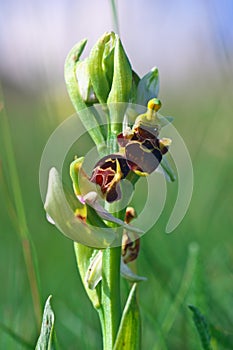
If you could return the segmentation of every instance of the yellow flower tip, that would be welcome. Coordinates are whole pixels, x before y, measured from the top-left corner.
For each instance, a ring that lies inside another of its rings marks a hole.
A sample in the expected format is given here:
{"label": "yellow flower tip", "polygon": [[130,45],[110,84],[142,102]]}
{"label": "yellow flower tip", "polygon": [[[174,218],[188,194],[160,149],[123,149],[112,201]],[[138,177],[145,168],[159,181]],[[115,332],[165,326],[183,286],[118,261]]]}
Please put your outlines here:
{"label": "yellow flower tip", "polygon": [[134,171],[136,175],[137,174],[139,176],[145,176],[145,177],[149,175],[149,173],[145,172],[135,169]]}
{"label": "yellow flower tip", "polygon": [[147,106],[149,110],[152,110],[156,112],[161,108],[162,104],[160,100],[156,98],[154,98],[150,100],[149,101]]}

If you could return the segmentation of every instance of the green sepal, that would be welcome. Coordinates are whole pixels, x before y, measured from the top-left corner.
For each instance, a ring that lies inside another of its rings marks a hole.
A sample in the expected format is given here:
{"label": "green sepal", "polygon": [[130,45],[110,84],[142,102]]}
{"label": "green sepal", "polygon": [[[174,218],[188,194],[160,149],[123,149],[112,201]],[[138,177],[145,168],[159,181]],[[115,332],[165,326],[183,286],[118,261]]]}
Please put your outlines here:
{"label": "green sepal", "polygon": [[136,104],[137,102],[137,93],[138,85],[140,81],[140,78],[135,71],[132,70],[132,84],[130,100],[131,103]]}
{"label": "green sepal", "polygon": [[40,335],[37,342],[35,349],[36,350],[55,350],[57,347],[54,330],[54,319],[55,321],[54,313],[51,307],[50,301],[52,296],[50,295],[47,300],[45,304],[42,323]]}
{"label": "green sepal", "polygon": [[80,174],[79,173],[84,161],[84,157],[80,157],[71,162],[70,167],[70,176],[72,180],[73,188],[74,192],[76,196],[81,195],[81,191],[79,182],[79,178]]}
{"label": "green sepal", "polygon": [[118,133],[119,129],[119,124],[121,124],[123,120],[124,113],[126,108],[126,103],[128,103],[130,99],[131,92],[132,86],[132,71],[131,66],[118,35],[116,35],[116,38],[114,54],[114,67],[112,84],[111,89],[107,101],[108,106],[110,111],[111,127],[112,132],[114,135]]}
{"label": "green sepal", "polygon": [[79,59],[85,47],[88,40],[84,39],[73,47],[66,58],[64,70],[66,84],[68,93],[75,109],[79,116],[83,124],[89,133],[97,147],[100,153],[104,153],[106,147],[104,137],[101,131],[101,129],[93,113],[88,109],[86,104],[81,94],[78,81],[77,80],[76,70],[79,62]]}
{"label": "green sepal", "polygon": [[136,288],[138,284],[134,283],[130,291],[122,316],[119,328],[115,342],[113,350],[140,350],[140,343],[141,331],[140,316],[136,296]]}
{"label": "green sepal", "polygon": [[94,307],[97,309],[99,309],[101,305],[101,291],[98,287],[94,289],[90,289],[88,285],[87,276],[88,271],[93,259],[93,254],[96,254],[97,252],[96,250],[75,242],[74,244],[74,248],[76,257],[77,264],[81,279],[87,294]]}
{"label": "green sepal", "polygon": [[88,288],[92,290],[95,289],[99,282],[101,281],[102,277],[102,255],[103,255],[101,250],[95,250],[91,258],[89,267],[86,273],[85,280],[88,286]]}
{"label": "green sepal", "polygon": [[[103,104],[107,102],[108,94],[109,94],[111,85],[109,83],[107,76],[111,71],[107,72],[106,64],[108,60],[106,62],[106,52],[108,49],[111,42],[115,37],[115,33],[105,33],[98,41],[92,49],[89,58],[89,72],[94,91],[99,101],[99,102]],[[105,59],[105,62],[102,61]]]}
{"label": "green sepal", "polygon": [[75,193],[76,197],[87,193],[95,190],[95,185],[91,182],[89,180],[87,175],[83,169],[82,167],[85,158],[83,157],[79,157],[72,161],[70,165],[70,176],[72,181],[74,193]]}
{"label": "green sepal", "polygon": [[113,32],[112,35],[111,40],[110,40],[106,43],[103,55],[103,71],[104,71],[108,81],[110,88],[111,86],[113,77],[114,67],[114,57],[115,39],[115,35]]}
{"label": "green sepal", "polygon": [[116,35],[116,40],[114,52],[114,65],[113,78],[111,90],[108,97],[107,103],[113,103],[124,102],[128,103],[132,86],[132,72],[131,65],[125,52],[119,37],[120,36]]}
{"label": "green sepal", "polygon": [[137,282],[146,281],[147,279],[146,277],[140,276],[134,273],[127,264],[124,263],[122,259],[121,261],[121,270],[120,268],[121,276],[123,277],[129,281],[132,282]]}
{"label": "green sepal", "polygon": [[158,69],[155,67],[151,69],[151,71],[146,74],[140,81],[137,88],[137,94],[136,103],[143,106],[146,106],[149,100],[158,96],[159,90],[159,74]]}
{"label": "green sepal", "polygon": [[90,106],[94,104],[94,103],[98,103],[98,100],[94,92],[89,73],[89,59],[87,58],[82,61],[78,61],[76,67],[76,76],[82,98],[87,105],[88,106]]}

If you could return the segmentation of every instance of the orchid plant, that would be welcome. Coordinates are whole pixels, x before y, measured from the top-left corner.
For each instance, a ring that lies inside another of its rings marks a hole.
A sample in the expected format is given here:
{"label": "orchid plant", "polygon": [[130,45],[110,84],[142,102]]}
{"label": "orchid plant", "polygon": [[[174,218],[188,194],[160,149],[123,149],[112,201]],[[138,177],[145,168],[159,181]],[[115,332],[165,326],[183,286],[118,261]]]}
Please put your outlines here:
{"label": "orchid plant", "polygon": [[[171,142],[170,138],[160,138],[160,131],[164,124],[170,123],[172,119],[162,117],[158,112],[162,105],[158,98],[159,88],[159,71],[155,67],[142,78],[133,70],[118,35],[112,32],[103,35],[94,46],[86,59],[79,60],[88,40],[84,40],[75,45],[68,55],[65,64],[65,81],[70,98],[77,113],[96,146],[98,158],[89,175],[85,168],[85,157],[75,156],[70,166],[70,176],[73,187],[73,197],[70,201],[64,192],[61,176],[55,168],[50,169],[45,208],[49,221],[55,224],[57,228],[73,241],[79,273],[88,296],[99,315],[103,338],[103,346],[104,350],[140,349],[140,319],[137,292],[137,284],[147,279],[137,274],[135,262],[138,256],[140,247],[140,238],[145,232],[131,224],[137,215],[134,207],[123,201],[125,196],[124,183],[130,183],[133,192],[137,190],[136,183],[142,177],[147,177],[153,172],[161,169],[168,180],[174,181],[175,175],[166,158]],[[121,307],[120,275],[128,280],[129,292],[125,307]],[[48,304],[44,316],[45,324],[48,316]],[[51,334],[53,327],[51,325],[48,339],[51,343]],[[38,340],[38,348],[41,341],[43,337]]]}

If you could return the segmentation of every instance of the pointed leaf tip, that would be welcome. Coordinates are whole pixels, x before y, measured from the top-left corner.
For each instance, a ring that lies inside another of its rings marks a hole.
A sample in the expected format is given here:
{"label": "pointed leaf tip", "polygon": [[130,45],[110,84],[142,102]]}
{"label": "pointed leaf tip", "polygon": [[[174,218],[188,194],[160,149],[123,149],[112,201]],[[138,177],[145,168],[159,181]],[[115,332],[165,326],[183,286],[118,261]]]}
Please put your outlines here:
{"label": "pointed leaf tip", "polygon": [[211,336],[209,328],[208,323],[205,317],[200,311],[198,308],[192,305],[188,305],[189,309],[193,312],[193,320],[194,322],[199,335],[203,350],[211,350],[213,349],[211,345]]}
{"label": "pointed leaf tip", "polygon": [[50,295],[47,300],[45,304],[42,323],[40,335],[37,342],[35,350],[53,350],[55,349],[54,330],[54,319],[55,321],[54,313],[52,309],[50,301],[51,301],[52,296]]}

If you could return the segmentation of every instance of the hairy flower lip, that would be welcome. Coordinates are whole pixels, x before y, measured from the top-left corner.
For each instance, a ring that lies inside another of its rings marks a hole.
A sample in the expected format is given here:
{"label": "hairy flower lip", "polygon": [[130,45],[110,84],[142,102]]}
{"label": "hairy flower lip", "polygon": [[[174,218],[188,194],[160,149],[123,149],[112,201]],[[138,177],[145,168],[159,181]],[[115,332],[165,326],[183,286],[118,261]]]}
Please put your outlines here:
{"label": "hairy flower lip", "polygon": [[141,172],[145,174],[149,174],[153,172],[159,165],[162,159],[162,155],[159,149],[154,149],[156,148],[149,149],[135,140],[127,145],[125,150],[127,162],[129,166],[132,171],[137,171]]}
{"label": "hairy flower lip", "polygon": [[125,153],[126,160],[128,165],[131,170],[135,172],[139,175],[146,175],[152,173],[159,165],[162,159],[162,156],[168,151],[168,147],[170,144],[169,139],[158,139],[159,131],[159,127],[154,128],[147,125],[137,124],[136,127],[134,126],[130,134],[130,132],[125,135],[122,133],[118,134],[117,140],[119,145]]}
{"label": "hairy flower lip", "polygon": [[158,139],[158,128],[141,125],[135,127],[128,133],[124,135],[123,133],[118,134],[117,139],[119,145],[122,153],[111,154],[100,159],[95,165],[89,180],[94,183],[100,186],[102,194],[103,194],[108,202],[113,202],[121,198],[121,192],[119,184],[122,179],[123,179],[132,171],[141,176],[144,176],[150,174],[156,170],[162,160],[163,155],[168,152],[168,148],[171,142],[170,139]]}

